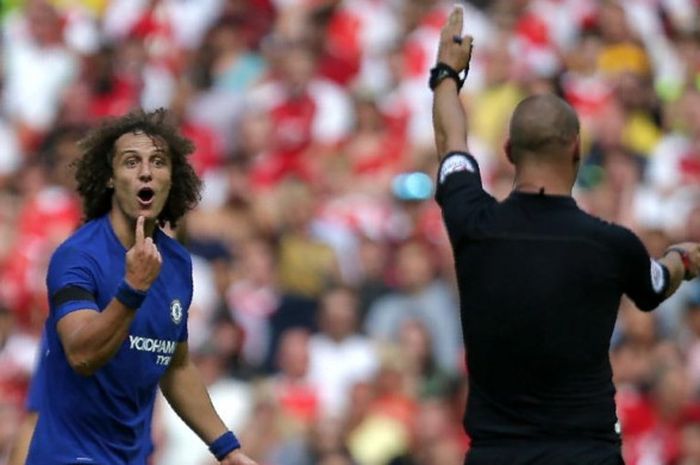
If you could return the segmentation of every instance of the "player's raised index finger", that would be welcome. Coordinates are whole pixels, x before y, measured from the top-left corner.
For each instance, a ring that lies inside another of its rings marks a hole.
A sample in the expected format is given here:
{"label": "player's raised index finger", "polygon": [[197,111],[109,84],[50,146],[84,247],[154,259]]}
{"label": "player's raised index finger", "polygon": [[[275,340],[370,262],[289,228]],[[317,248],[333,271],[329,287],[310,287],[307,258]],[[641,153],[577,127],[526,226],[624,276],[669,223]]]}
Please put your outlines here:
{"label": "player's raised index finger", "polygon": [[142,245],[145,240],[145,236],[144,227],[145,219],[143,215],[140,215],[137,219],[135,233],[135,245]]}

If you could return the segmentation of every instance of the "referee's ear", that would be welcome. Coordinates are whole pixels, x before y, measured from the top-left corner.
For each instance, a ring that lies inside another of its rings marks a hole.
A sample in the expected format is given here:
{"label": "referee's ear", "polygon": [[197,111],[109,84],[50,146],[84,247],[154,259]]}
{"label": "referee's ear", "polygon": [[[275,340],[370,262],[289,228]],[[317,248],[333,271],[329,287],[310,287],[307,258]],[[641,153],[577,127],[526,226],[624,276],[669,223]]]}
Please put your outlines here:
{"label": "referee's ear", "polygon": [[515,163],[512,152],[512,147],[511,142],[509,137],[504,144],[504,151],[506,154],[507,158],[511,164],[515,165]]}
{"label": "referee's ear", "polygon": [[572,161],[576,166],[581,160],[581,145],[580,134],[577,134],[576,139],[575,137],[573,152],[573,157]]}

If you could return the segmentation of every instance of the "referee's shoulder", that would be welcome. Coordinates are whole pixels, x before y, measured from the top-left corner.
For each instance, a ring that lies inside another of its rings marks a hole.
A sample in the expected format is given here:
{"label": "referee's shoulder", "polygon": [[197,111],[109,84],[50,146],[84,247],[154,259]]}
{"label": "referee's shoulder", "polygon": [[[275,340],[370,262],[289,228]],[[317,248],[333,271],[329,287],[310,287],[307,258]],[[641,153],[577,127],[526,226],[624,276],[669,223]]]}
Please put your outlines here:
{"label": "referee's shoulder", "polygon": [[639,237],[628,227],[599,217],[582,211],[587,217],[591,226],[591,232],[598,240],[616,248],[619,247],[629,246],[640,241]]}

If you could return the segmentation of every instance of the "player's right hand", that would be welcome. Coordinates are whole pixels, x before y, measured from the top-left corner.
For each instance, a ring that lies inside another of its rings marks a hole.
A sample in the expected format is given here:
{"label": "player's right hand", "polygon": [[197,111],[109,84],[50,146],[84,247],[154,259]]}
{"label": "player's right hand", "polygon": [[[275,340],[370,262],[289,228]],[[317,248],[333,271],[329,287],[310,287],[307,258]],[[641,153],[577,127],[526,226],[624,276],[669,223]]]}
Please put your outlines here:
{"label": "player's right hand", "polygon": [[127,251],[126,258],[126,274],[125,278],[128,284],[133,288],[142,291],[148,290],[157,277],[160,271],[162,263],[162,259],[156,245],[151,237],[145,237],[144,227],[145,221],[144,216],[139,216],[136,222],[135,237],[134,245]]}

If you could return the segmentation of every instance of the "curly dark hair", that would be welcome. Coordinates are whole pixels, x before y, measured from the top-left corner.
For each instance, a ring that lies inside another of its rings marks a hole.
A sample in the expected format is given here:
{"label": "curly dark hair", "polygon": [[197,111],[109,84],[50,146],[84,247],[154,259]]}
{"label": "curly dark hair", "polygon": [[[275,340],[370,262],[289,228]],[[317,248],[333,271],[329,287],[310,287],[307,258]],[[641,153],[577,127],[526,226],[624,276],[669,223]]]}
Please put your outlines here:
{"label": "curly dark hair", "polygon": [[78,144],[83,154],[75,163],[76,169],[75,177],[78,184],[77,190],[82,198],[85,221],[89,221],[105,214],[111,210],[113,190],[106,186],[113,173],[112,164],[116,140],[125,133],[141,132],[164,141],[171,161],[172,169],[172,186],[166,203],[157,220],[162,227],[168,221],[173,228],[185,213],[196,206],[201,197],[200,192],[203,184],[186,158],[194,151],[194,145],[190,140],[182,136],[165,109],[161,108],[151,112],[137,110],[118,118],[107,119],[98,127],[90,131]]}

